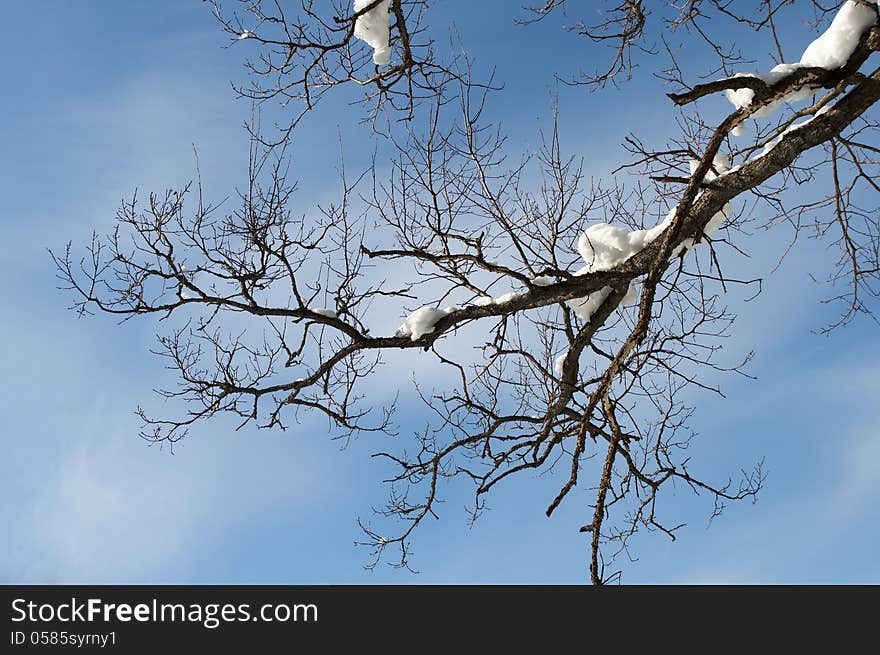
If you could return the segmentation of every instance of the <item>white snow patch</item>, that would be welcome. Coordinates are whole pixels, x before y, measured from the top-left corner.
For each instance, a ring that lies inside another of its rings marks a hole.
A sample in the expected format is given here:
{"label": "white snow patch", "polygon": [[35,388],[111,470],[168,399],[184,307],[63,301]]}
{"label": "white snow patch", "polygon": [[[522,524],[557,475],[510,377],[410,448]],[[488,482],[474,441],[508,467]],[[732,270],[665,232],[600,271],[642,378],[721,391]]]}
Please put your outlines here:
{"label": "white snow patch", "polygon": [[[809,67],[817,67],[832,70],[842,67],[849,59],[857,47],[861,36],[877,21],[877,11],[873,5],[847,0],[841,7],[827,30],[807,47],[798,63],[777,65],[767,73],[740,74],[760,79],[769,85],[775,84],[800,68]],[[763,107],[751,117],[758,118],[769,116],[783,103],[799,101],[811,97],[813,89],[808,86],[794,90],[782,98]],[[751,88],[725,91],[728,100],[738,109],[749,106],[754,98],[754,92]],[[745,132],[740,125],[731,132],[738,137]]]}
{"label": "white snow patch", "polygon": [[[706,181],[711,181],[717,179],[717,177],[729,171],[731,167],[731,161],[729,156],[725,153],[717,153],[713,159],[712,166],[703,179]],[[690,158],[689,163],[690,174],[693,175],[696,171],[699,165],[699,160]]]}
{"label": "white snow patch", "polygon": [[337,313],[333,310],[325,308],[320,308],[310,307],[309,310],[314,313],[323,316],[330,318],[337,318]]}
{"label": "white snow patch", "polygon": [[241,40],[249,38],[252,36],[252,33],[248,30],[247,29],[243,31],[238,35],[238,40]]}
{"label": "white snow patch", "polygon": [[[651,229],[631,230],[605,223],[593,224],[578,238],[577,250],[587,264],[574,274],[579,276],[592,272],[609,270],[622,263],[652,242],[669,227],[675,215],[676,208],[672,207],[662,221]],[[611,292],[611,287],[604,288],[585,297],[566,301],[567,305],[583,320],[589,321],[592,315]],[[722,152],[714,156],[712,169],[707,172],[704,180],[711,181],[731,170],[730,157]],[[704,229],[704,236],[712,237],[731,213],[731,206],[728,202],[721,210],[712,217]],[[621,303],[627,305],[635,304],[638,299],[638,292],[632,281]],[[694,239],[686,239],[670,253],[674,257],[695,245]],[[698,159],[689,160],[691,174],[695,173],[699,163]]]}
{"label": "white snow patch", "polygon": [[[717,153],[713,160],[713,165],[704,178],[704,180],[710,182],[731,171],[731,161],[728,155],[724,153]],[[712,217],[703,229],[703,235],[706,237],[712,237],[720,228],[726,219],[730,216],[732,209],[730,203],[726,203],[721,210]],[[682,248],[687,249],[692,248],[695,244],[692,239],[686,239],[673,251],[673,257],[681,252]],[[694,161],[691,161],[691,173],[695,172],[696,168]],[[702,239],[696,243],[702,243]]]}
{"label": "white snow patch", "polygon": [[497,297],[493,300],[494,304],[503,304],[509,302],[518,298],[522,295],[515,292],[509,292]]}
{"label": "white snow patch", "polygon": [[497,297],[487,296],[489,295],[480,296],[473,300],[471,304],[478,306],[500,305],[522,297],[525,294],[513,292],[507,292]]}
{"label": "white snow patch", "polygon": [[863,33],[876,23],[877,15],[876,9],[868,5],[848,0],[840,9],[827,30],[807,47],[802,56],[800,62],[802,66],[818,67],[830,70],[834,70],[843,66],[854,52]]}
{"label": "white snow patch", "polygon": [[537,286],[541,286],[542,287],[551,285],[555,283],[555,279],[549,276],[539,276],[532,279],[532,283]]}
{"label": "white snow patch", "polygon": [[793,123],[784,130],[776,137],[765,145],[761,153],[751,158],[751,160],[757,159],[766,155],[781,141],[783,137],[790,133],[807,125],[817,117],[822,115],[830,109],[831,105],[826,105],[819,110],[812,116],[807,117],[803,120]]}
{"label": "white snow patch", "polygon": [[554,363],[554,371],[557,377],[561,377],[563,373],[563,367],[569,352],[565,352],[555,358]]}
{"label": "white snow patch", "polygon": [[[364,41],[374,49],[373,60],[376,65],[388,65],[390,61],[390,51],[389,40],[390,36],[389,13],[389,0],[382,0],[374,8],[357,18],[354,31],[354,36]],[[354,0],[354,11],[358,12],[369,6],[375,0]]]}
{"label": "white snow patch", "polygon": [[[811,87],[804,87],[793,90],[785,96],[768,104],[752,114],[751,118],[755,119],[770,116],[782,104],[786,102],[794,102],[811,98],[813,91]],[[766,73],[738,74],[733,77],[754,77],[760,79],[769,86],[777,83],[802,66],[801,64],[779,64]],[[733,90],[729,89],[725,91],[726,98],[738,109],[751,105],[754,95],[754,90],[747,88]]]}
{"label": "white snow patch", "polygon": [[565,302],[575,313],[579,317],[585,321],[589,321],[594,313],[605,300],[612,291],[611,287],[606,286],[600,290],[592,293],[585,297],[568,300]]}
{"label": "white snow patch", "polygon": [[433,332],[436,322],[456,309],[453,307],[441,308],[425,306],[411,313],[397,331],[397,336],[409,336],[413,342],[425,334]]}
{"label": "white snow patch", "polygon": [[631,281],[629,286],[627,292],[621,301],[621,305],[626,306],[634,305],[638,302],[639,298],[639,294],[637,286],[635,281]]}

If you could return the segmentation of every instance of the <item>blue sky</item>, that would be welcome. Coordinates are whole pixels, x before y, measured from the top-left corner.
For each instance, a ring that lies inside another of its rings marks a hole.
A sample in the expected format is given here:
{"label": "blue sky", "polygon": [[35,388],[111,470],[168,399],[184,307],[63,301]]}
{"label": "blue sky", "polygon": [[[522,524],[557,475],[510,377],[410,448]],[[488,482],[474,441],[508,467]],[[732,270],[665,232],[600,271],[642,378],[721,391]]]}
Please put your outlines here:
{"label": "blue sky", "polygon": [[[498,489],[481,521],[468,528],[460,489],[449,489],[440,521],[424,526],[414,544],[416,575],[384,566],[365,572],[368,553],[352,544],[359,536],[356,520],[385,500],[381,465],[367,456],[382,445],[367,435],[342,451],[321,420],[308,420],[285,433],[233,428],[222,419],[199,427],[171,453],[138,440],[134,409],[140,402],[160,406],[150,393],[170,379],[148,352],[156,325],[136,320],[121,326],[106,317],[79,319],[66,309],[71,297],[58,291],[47,251],[110,226],[119,201],[135,189],[160,190],[193,178],[193,145],[197,146],[207,194],[224,198],[243,178],[247,147],[241,128],[250,106],[235,99],[228,81],[241,78],[241,50],[229,48],[201,2],[76,2],[15,3],[6,8],[8,28],[0,50],[7,99],[0,110],[7,155],[0,160],[4,246],[0,251],[4,310],[0,387],[4,456],[0,462],[1,582],[224,583],[578,583],[586,578],[586,541],[577,531],[591,499],[586,489],[569,499],[553,520],[543,514],[554,480],[524,477]],[[727,398],[696,394],[698,439],[692,454],[708,475],[724,476],[765,457],[769,480],[757,503],[736,505],[706,529],[706,509],[683,490],[667,500],[671,515],[689,522],[676,543],[652,534],[635,542],[636,564],[624,564],[624,582],[880,582],[880,564],[872,547],[880,538],[876,506],[880,496],[880,432],[875,400],[880,396],[880,361],[877,326],[863,320],[826,338],[815,333],[835,316],[808,274],[820,272],[829,255],[820,244],[803,242],[775,273],[769,274],[789,235],[781,231],[750,236],[751,259],[731,265],[766,279],[764,293],[749,304],[731,297],[731,308],[740,316],[735,337],[724,346],[732,361],[754,348],[753,381],[731,375],[718,378]],[[550,73],[539,51],[569,63],[585,56],[577,42],[537,28],[532,51],[523,49],[520,29],[505,25],[485,31],[485,17],[472,10],[460,30],[480,64],[496,64],[506,86],[495,109],[516,144],[529,148],[549,114]],[[576,89],[561,90],[562,125],[568,151],[585,155],[593,173],[606,174],[622,160],[616,145],[633,128],[646,135],[665,135],[672,114],[653,79],[609,91],[616,105],[609,113],[609,97]],[[294,169],[309,190],[303,201],[331,196],[336,134],[342,132],[355,163],[371,151],[370,137],[352,110],[336,107],[312,120],[294,149]],[[400,432],[419,427],[420,406],[404,404]],[[806,30],[793,23],[801,47]],[[502,2],[485,3],[487,17]]]}

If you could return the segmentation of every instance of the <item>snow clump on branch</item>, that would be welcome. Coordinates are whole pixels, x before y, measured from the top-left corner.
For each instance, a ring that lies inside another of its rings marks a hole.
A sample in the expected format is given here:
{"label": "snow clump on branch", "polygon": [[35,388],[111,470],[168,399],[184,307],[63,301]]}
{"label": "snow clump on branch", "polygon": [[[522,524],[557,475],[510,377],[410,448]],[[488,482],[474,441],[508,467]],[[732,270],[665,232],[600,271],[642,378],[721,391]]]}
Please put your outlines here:
{"label": "snow clump on branch", "polygon": [[[389,15],[389,0],[381,0],[376,6],[357,18],[354,30],[354,36],[364,41],[374,49],[373,60],[376,65],[388,65],[390,61],[390,51],[389,40],[390,36]],[[354,9],[356,13],[369,7],[376,0],[354,0]]]}
{"label": "snow clump on branch", "polygon": [[[877,14],[876,3],[868,3],[848,0],[841,7],[827,30],[807,47],[798,64],[779,64],[765,74],[739,74],[735,77],[755,77],[770,85],[776,84],[797,70],[803,68],[817,67],[829,70],[834,70],[844,66],[856,49],[863,34],[877,22]],[[815,90],[811,87],[805,86],[792,91],[785,96],[768,104],[752,114],[752,118],[761,118],[771,115],[783,102],[793,102],[808,99]],[[736,109],[750,106],[754,97],[754,89],[744,88],[740,89],[729,89],[725,92],[728,99]],[[741,126],[737,126],[733,132],[737,137],[743,133]]]}
{"label": "snow clump on branch", "polygon": [[420,308],[409,315],[404,322],[398,329],[396,336],[405,337],[409,337],[412,341],[416,341],[424,335],[433,332],[437,321],[455,310],[455,307],[440,308],[424,306]]}
{"label": "snow clump on branch", "polygon": [[[578,276],[598,271],[609,270],[622,263],[651,243],[670,226],[677,208],[673,207],[668,213],[664,220],[652,228],[631,231],[619,226],[603,223],[594,224],[580,235],[576,249],[587,264],[574,274]],[[598,291],[581,298],[566,301],[569,307],[583,320],[589,321],[593,314],[612,291],[611,287],[604,287]],[[728,203],[710,219],[703,232],[706,237],[712,237],[730,214],[732,206]],[[719,153],[713,160],[713,169],[706,174],[704,181],[709,182],[730,170],[730,160],[727,155]],[[639,296],[632,282],[621,304],[625,305],[634,304]],[[696,244],[693,239],[687,238],[672,251],[673,258],[684,250],[690,249]],[[699,160],[690,160],[691,174],[695,173]]]}

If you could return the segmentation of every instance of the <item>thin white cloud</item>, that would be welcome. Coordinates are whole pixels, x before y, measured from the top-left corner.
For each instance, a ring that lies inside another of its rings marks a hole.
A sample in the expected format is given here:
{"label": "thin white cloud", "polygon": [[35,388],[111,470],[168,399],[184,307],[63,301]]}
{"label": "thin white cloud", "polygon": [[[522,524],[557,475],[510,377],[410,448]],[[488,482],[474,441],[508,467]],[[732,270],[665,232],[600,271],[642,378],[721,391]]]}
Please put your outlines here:
{"label": "thin white cloud", "polygon": [[229,426],[223,426],[223,436],[213,436],[202,430],[177,446],[175,455],[134,438],[133,421],[112,406],[104,393],[90,412],[72,418],[82,421],[81,427],[68,433],[39,435],[65,451],[59,465],[29,472],[38,480],[22,487],[36,494],[17,499],[28,508],[17,519],[12,534],[17,547],[0,562],[0,576],[15,582],[74,583],[92,582],[173,581],[195,557],[211,557],[212,545],[233,535],[255,515],[264,517],[282,513],[290,517],[309,510],[315,496],[330,502],[334,496],[333,474],[346,467],[343,462],[327,460],[325,452],[307,439],[285,444],[279,439],[262,440],[256,432],[233,433]]}
{"label": "thin white cloud", "polygon": [[120,199],[138,186],[145,191],[178,184],[194,177],[192,141],[200,148],[203,173],[210,172],[212,185],[219,190],[243,169],[246,147],[226,79],[204,80],[195,87],[187,70],[174,73],[134,72],[122,86],[68,109],[70,143],[58,143],[57,148],[77,150],[83,166],[67,174],[84,176],[79,194],[65,199],[65,212],[53,212],[51,197],[35,204],[34,214],[18,219],[2,264],[15,266],[16,276],[5,276],[9,303],[23,312],[0,326],[7,374],[0,385],[7,420],[0,491],[8,501],[1,508],[9,540],[0,554],[0,579],[18,582],[82,582],[173,581],[206,541],[232,532],[255,514],[281,512],[295,515],[313,495],[332,497],[328,462],[307,444],[256,440],[253,432],[233,433],[233,427],[216,422],[180,446],[174,457],[135,438],[137,420],[130,414],[138,400],[148,400],[162,370],[144,348],[154,326],[148,321],[120,326],[102,316],[78,321],[72,313],[61,311],[70,299],[45,285],[44,270],[52,266],[42,248],[76,236],[81,242],[91,228],[108,226]]}

